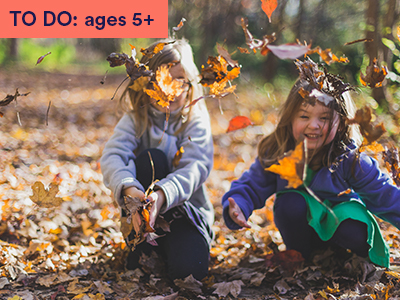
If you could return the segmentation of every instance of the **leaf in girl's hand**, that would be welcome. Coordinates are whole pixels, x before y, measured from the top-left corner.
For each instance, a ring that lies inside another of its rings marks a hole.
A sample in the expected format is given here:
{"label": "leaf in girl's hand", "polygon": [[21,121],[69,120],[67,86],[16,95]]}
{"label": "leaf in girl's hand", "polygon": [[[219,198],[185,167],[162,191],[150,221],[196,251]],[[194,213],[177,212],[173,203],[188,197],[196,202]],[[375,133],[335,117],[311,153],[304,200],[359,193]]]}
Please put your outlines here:
{"label": "leaf in girl's hand", "polygon": [[39,181],[36,181],[32,186],[33,195],[29,197],[33,202],[37,204],[38,206],[48,208],[60,206],[63,201],[62,198],[56,197],[56,194],[59,192],[57,184],[51,183],[48,189],[45,188],[43,183]]}
{"label": "leaf in girl's hand", "polygon": [[360,80],[363,85],[366,86],[373,88],[381,87],[383,81],[388,73],[386,66],[383,66],[380,70],[375,57],[372,62],[369,66],[366,67],[366,72],[365,76],[361,71],[360,74]]}
{"label": "leaf in girl's hand", "polygon": [[125,206],[126,209],[128,214],[132,214],[136,213],[139,209],[143,207],[144,204],[143,204],[142,200],[138,197],[133,197],[129,195],[127,195],[123,197]]}
{"label": "leaf in girl's hand", "polygon": [[318,53],[321,58],[325,63],[329,65],[332,63],[336,62],[343,63],[347,63],[349,62],[348,58],[344,57],[342,57],[338,58],[336,55],[331,52],[331,49],[327,49],[323,50],[318,46],[315,48],[310,50],[305,54],[310,55],[316,53]]}
{"label": "leaf in girl's hand", "polygon": [[36,65],[37,65],[42,62],[45,57],[51,54],[51,52],[49,52],[44,55],[40,57],[39,58],[36,63]]}
{"label": "leaf in girl's hand", "polygon": [[269,19],[270,24],[271,22],[271,16],[275,9],[277,8],[278,2],[277,0],[261,0],[262,4],[262,9],[267,15]]}
{"label": "leaf in girl's hand", "polygon": [[281,176],[281,178],[287,180],[288,182],[287,188],[296,188],[302,184],[303,184],[303,180],[304,156],[303,146],[304,148],[304,142],[300,142],[294,150],[288,152],[282,159],[278,159],[278,164],[274,164],[264,170],[275,173]]}
{"label": "leaf in girl's hand", "polygon": [[251,125],[253,125],[253,123],[248,117],[244,116],[236,116],[230,120],[228,128],[226,132],[231,132],[236,130],[245,128]]}
{"label": "leaf in girl's hand", "polygon": [[176,153],[173,159],[172,164],[175,168],[178,166],[184,152],[184,148],[182,147],[180,147]]}
{"label": "leaf in girl's hand", "polygon": [[160,42],[151,46],[147,48],[141,48],[140,52],[145,56],[146,56],[149,58],[151,58],[156,54],[163,50],[166,45],[170,44],[175,43],[175,40],[168,42]]}
{"label": "leaf in girl's hand", "polygon": [[178,31],[183,27],[184,23],[185,21],[186,23],[186,19],[184,18],[182,18],[180,22],[177,26],[172,28],[172,29],[174,32]]}
{"label": "leaf in girl's hand", "polygon": [[285,44],[277,46],[273,45],[269,45],[267,46],[270,51],[279,58],[282,59],[292,59],[292,60],[304,55],[305,54],[310,50],[310,45],[289,44]]}

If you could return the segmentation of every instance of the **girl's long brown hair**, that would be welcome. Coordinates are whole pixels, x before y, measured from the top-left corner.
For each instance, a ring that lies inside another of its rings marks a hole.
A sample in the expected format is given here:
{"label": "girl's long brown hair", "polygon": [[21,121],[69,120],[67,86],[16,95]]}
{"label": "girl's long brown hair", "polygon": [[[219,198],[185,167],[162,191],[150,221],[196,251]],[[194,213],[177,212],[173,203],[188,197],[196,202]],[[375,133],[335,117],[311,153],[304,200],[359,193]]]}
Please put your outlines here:
{"label": "girl's long brown hair", "polygon": [[[313,88],[307,81],[297,79],[279,113],[279,121],[276,128],[272,133],[261,140],[258,146],[258,158],[263,166],[267,167],[277,162],[278,158],[282,157],[285,153],[295,148],[296,142],[292,132],[292,123],[295,116],[299,110],[301,105],[306,101],[311,104],[317,100],[304,98],[299,92],[303,89],[307,92],[311,92]],[[328,144],[313,152],[311,160],[310,167],[315,170],[323,166],[330,166],[336,157],[346,151],[346,145],[349,145],[354,140],[359,143],[359,134],[353,127],[346,124],[346,119],[351,118],[354,113],[354,105],[350,97],[341,95],[340,98],[330,102],[328,106],[331,110],[331,117],[328,126],[328,133],[332,127],[334,110],[339,114],[339,124],[337,132],[333,140]]]}
{"label": "girl's long brown hair", "polygon": [[[194,62],[192,50],[190,45],[185,39],[175,40],[166,39],[166,40],[157,41],[153,45],[163,42],[174,42],[164,46],[163,50],[159,52],[149,59],[148,56],[143,56],[140,62],[147,65],[155,74],[157,70],[161,65],[174,63],[172,64],[180,63],[184,69],[186,77],[190,83],[190,87],[187,98],[187,103],[199,98],[203,95],[203,89],[199,82],[200,81],[199,72]],[[120,106],[124,111],[128,111],[134,114],[134,118],[137,132],[137,137],[141,137],[149,125],[150,122],[147,111],[150,104],[150,97],[142,90],[138,92],[128,87],[133,83],[131,82],[125,89],[120,99]],[[190,108],[186,109],[182,108],[180,112],[182,116],[186,121],[179,131],[181,131],[187,123],[187,121],[190,117]],[[152,81],[155,81],[155,75],[145,88],[152,89]]]}

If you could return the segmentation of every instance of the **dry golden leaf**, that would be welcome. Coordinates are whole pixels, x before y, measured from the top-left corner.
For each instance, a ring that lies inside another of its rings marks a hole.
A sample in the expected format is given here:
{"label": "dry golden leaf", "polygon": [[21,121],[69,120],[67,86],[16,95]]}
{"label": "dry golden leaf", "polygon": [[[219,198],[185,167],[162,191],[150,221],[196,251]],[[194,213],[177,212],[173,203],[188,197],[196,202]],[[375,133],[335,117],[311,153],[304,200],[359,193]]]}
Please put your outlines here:
{"label": "dry golden leaf", "polygon": [[151,46],[147,48],[141,48],[140,52],[145,56],[147,56],[150,58],[154,56],[156,54],[163,50],[164,46],[170,44],[175,43],[175,41],[170,41],[172,42],[161,42]]}
{"label": "dry golden leaf", "polygon": [[214,82],[210,87],[209,94],[215,96],[213,97],[217,97],[221,98],[231,93],[233,93],[236,88],[236,85],[231,86],[227,88],[225,88],[227,84],[227,81],[222,81],[224,82]]}
{"label": "dry golden leaf", "polygon": [[48,208],[60,206],[63,201],[61,198],[55,196],[58,192],[58,186],[53,183],[51,183],[48,189],[45,188],[42,182],[38,181],[36,181],[32,186],[33,195],[29,197],[31,200],[39,206]]}
{"label": "dry golden leaf", "polygon": [[271,165],[271,166],[265,169],[266,170],[280,175],[282,179],[288,180],[288,188],[293,187],[291,188],[296,188],[302,184],[303,184],[302,175],[302,169],[299,173],[298,165],[302,165],[304,163],[303,154],[303,150],[304,142],[300,142],[293,151],[289,152],[288,155],[278,160],[278,164]]}

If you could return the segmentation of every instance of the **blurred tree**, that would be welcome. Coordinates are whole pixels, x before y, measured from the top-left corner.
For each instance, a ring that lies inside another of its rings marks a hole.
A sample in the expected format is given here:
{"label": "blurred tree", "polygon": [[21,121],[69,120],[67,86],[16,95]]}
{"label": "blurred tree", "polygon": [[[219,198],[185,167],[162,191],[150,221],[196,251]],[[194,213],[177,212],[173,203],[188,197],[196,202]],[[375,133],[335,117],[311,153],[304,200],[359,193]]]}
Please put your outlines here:
{"label": "blurred tree", "polygon": [[[368,0],[368,7],[366,11],[366,38],[373,39],[373,42],[365,43],[365,50],[371,64],[376,57],[379,63],[380,62],[386,65],[391,70],[391,63],[392,55],[391,50],[382,43],[382,37],[393,41],[394,37],[392,33],[395,32],[397,21],[399,17],[398,6],[398,0],[391,0],[387,1],[387,5],[385,13],[382,14],[383,9],[382,4],[379,0]],[[391,102],[390,95],[387,91],[387,83],[385,80],[382,87],[372,89],[372,96],[383,109],[385,111],[394,113],[390,103]]]}

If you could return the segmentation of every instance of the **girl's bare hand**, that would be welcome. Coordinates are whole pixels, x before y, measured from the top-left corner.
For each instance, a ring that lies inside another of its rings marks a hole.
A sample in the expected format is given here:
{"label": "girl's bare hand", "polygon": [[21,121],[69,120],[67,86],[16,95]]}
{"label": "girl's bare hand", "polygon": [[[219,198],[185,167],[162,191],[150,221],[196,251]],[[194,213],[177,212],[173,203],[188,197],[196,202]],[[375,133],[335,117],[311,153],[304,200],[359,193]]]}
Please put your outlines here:
{"label": "girl's bare hand", "polygon": [[247,222],[245,217],[242,211],[233,198],[229,197],[231,198],[228,198],[229,204],[229,215],[233,221],[237,224],[242,227],[248,228],[252,228],[251,227]]}
{"label": "girl's bare hand", "polygon": [[164,191],[160,189],[150,194],[147,199],[152,203],[152,205],[150,211],[150,217],[149,224],[153,229],[158,216],[160,212],[161,208],[165,202],[165,196]]}

